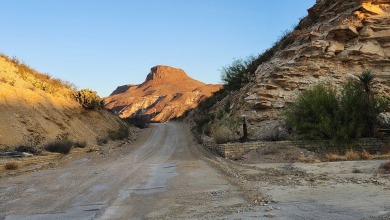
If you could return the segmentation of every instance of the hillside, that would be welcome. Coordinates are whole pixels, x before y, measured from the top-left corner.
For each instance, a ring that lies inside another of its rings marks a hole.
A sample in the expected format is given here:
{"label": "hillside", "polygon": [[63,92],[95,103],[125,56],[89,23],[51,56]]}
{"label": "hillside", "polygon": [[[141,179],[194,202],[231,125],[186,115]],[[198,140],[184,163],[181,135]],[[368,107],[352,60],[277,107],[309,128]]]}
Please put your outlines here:
{"label": "hillside", "polygon": [[182,116],[187,110],[195,108],[199,103],[223,87],[220,85],[207,85],[189,77],[183,70],[167,66],[158,66],[152,67],[150,72],[147,76],[145,82],[139,85],[128,85],[120,86],[108,97],[104,99],[105,107],[114,111],[122,118],[133,117],[139,115],[147,115],[155,122],[164,122]]}
{"label": "hillside", "polygon": [[[222,101],[213,106],[209,112],[215,113],[227,107],[238,115],[246,115],[249,123],[249,132],[252,138],[274,138],[286,132],[281,114],[288,103],[293,102],[299,92],[308,88],[320,82],[329,82],[338,88],[348,77],[353,77],[363,72],[363,70],[370,69],[377,76],[375,84],[376,90],[385,95],[389,95],[390,91],[389,83],[390,73],[390,0],[317,0],[316,4],[308,10],[308,16],[302,19],[295,29],[286,35],[272,48],[267,52],[271,57],[259,65],[248,83],[237,91],[229,95]],[[196,118],[200,121],[205,112],[195,112],[190,115],[191,119]]]}
{"label": "hillside", "polygon": [[55,140],[57,136],[62,136],[68,134],[70,139],[81,141],[85,141],[91,144],[96,144],[96,136],[106,135],[108,129],[117,129],[119,126],[119,119],[104,110],[84,110],[74,97],[75,91],[72,84],[59,80],[38,72],[24,64],[20,63],[17,59],[11,59],[4,55],[0,55],[0,150],[9,147],[14,147],[20,145],[27,145],[33,142],[43,144]]}

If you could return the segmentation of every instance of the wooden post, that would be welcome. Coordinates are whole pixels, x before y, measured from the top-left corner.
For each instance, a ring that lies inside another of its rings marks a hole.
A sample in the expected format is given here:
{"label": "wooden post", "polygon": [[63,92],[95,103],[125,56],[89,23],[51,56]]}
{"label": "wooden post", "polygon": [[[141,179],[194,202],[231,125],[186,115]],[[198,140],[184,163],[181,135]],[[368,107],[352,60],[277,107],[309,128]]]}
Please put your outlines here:
{"label": "wooden post", "polygon": [[246,117],[244,114],[243,119],[243,137],[240,138],[241,143],[242,142],[244,142],[248,141],[248,137],[247,124]]}

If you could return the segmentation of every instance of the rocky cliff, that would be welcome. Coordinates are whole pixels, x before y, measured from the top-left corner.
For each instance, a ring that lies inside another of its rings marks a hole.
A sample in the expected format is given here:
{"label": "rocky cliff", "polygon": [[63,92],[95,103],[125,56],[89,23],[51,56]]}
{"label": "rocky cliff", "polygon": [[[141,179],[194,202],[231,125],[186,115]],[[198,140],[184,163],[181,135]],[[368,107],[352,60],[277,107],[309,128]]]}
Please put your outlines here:
{"label": "rocky cliff", "polygon": [[139,115],[147,115],[151,117],[152,121],[157,122],[164,122],[182,116],[187,110],[195,108],[199,103],[223,87],[220,85],[207,85],[189,77],[183,70],[167,66],[163,66],[159,65],[152,68],[150,72],[147,76],[145,82],[139,85],[128,85],[120,86],[108,97],[104,99],[105,107],[114,111],[122,118],[133,117]]}
{"label": "rocky cliff", "polygon": [[15,59],[10,59],[4,55],[0,55],[0,150],[10,147],[14,147],[19,145],[42,144],[55,140],[57,136],[62,136],[68,134],[70,139],[80,141],[86,141],[90,145],[96,144],[96,137],[107,136],[107,129],[115,130],[119,127],[120,119],[104,110],[97,110],[92,111],[83,109],[79,103],[75,101],[74,94],[71,84],[62,81],[40,73],[21,63]]}
{"label": "rocky cliff", "polygon": [[214,106],[213,111],[224,107],[227,103],[231,103],[230,107],[240,115],[246,115],[250,124],[250,134],[254,137],[278,136],[283,130],[283,125],[281,113],[288,102],[292,102],[300,91],[322,81],[326,81],[338,86],[347,78],[359,74],[366,69],[371,69],[377,76],[376,88],[383,94],[389,94],[390,65],[390,0],[317,0],[316,4],[308,10],[308,16],[302,19],[296,28],[282,39],[282,44],[270,60],[259,66],[250,82],[238,91],[230,95],[221,102]]}

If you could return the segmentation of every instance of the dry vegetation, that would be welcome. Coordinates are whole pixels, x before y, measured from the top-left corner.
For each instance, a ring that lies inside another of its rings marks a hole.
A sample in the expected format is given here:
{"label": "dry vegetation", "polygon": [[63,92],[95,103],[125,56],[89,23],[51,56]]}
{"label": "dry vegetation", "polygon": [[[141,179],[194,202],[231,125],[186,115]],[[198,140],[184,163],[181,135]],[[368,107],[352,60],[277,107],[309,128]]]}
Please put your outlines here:
{"label": "dry vegetation", "polygon": [[[72,91],[70,92],[74,92],[77,90],[75,85],[73,83],[66,81],[60,79],[54,78],[48,74],[44,74],[40,73],[15,57],[11,58],[3,54],[0,54],[0,57],[3,58],[9,62],[13,63],[17,69],[17,73],[22,79],[31,83],[35,88],[40,89],[46,92],[50,93],[54,93],[62,89],[66,89]],[[3,82],[7,82],[11,85],[15,85],[15,80],[8,81],[7,79],[3,78],[0,80]]]}
{"label": "dry vegetation", "polygon": [[17,170],[19,167],[17,163],[15,162],[8,162],[10,163],[6,163],[4,166],[5,169],[8,170]]}

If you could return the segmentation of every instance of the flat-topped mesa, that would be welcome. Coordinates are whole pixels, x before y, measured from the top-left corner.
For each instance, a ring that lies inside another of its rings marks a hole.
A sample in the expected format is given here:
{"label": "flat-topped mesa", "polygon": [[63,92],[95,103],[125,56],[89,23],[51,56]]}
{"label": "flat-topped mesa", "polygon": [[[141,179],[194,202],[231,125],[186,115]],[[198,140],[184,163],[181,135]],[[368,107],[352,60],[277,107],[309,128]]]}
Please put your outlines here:
{"label": "flat-topped mesa", "polygon": [[104,99],[105,108],[115,111],[121,118],[137,117],[141,114],[145,116],[150,117],[153,122],[164,122],[181,116],[187,111],[196,107],[203,101],[221,89],[223,85],[209,85],[194,79],[189,76],[181,69],[163,65],[159,65],[152,68],[146,78],[145,82],[139,85],[130,85],[120,86],[108,97]]}
{"label": "flat-topped mesa", "polygon": [[172,81],[176,81],[182,79],[187,79],[188,77],[186,73],[181,69],[168,66],[160,65],[156,65],[158,66],[152,67],[150,72],[147,76],[145,82],[145,83],[153,80]]}

